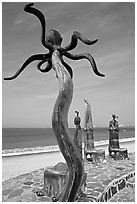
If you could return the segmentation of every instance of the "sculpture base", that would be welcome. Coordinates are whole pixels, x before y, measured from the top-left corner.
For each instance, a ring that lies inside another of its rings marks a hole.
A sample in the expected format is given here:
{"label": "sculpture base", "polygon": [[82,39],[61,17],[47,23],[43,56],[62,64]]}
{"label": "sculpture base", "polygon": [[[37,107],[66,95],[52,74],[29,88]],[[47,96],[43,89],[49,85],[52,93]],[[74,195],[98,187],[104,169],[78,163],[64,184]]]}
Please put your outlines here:
{"label": "sculpture base", "polygon": [[86,157],[87,160],[93,163],[102,163],[105,159],[105,150],[101,149],[100,150],[94,149],[90,150],[87,150],[85,151]]}
{"label": "sculpture base", "polygon": [[110,156],[116,160],[123,160],[128,159],[128,152],[126,148],[113,148],[109,147],[109,156]]}
{"label": "sculpture base", "polygon": [[45,170],[44,173],[44,187],[45,193],[48,197],[53,198],[59,199],[58,198],[64,187],[66,182],[67,182],[67,176],[68,168],[66,163],[63,163],[61,162],[59,163],[55,166],[50,168],[50,167]]}
{"label": "sculpture base", "polygon": [[[68,177],[68,167],[66,163],[59,162],[56,166],[47,168],[44,172],[44,186],[45,194],[49,197],[53,199],[53,201],[57,201],[59,199],[60,195],[64,188],[66,184]],[[87,175],[88,174],[84,173],[83,184],[79,193],[79,195],[85,191],[86,183],[86,179]]]}

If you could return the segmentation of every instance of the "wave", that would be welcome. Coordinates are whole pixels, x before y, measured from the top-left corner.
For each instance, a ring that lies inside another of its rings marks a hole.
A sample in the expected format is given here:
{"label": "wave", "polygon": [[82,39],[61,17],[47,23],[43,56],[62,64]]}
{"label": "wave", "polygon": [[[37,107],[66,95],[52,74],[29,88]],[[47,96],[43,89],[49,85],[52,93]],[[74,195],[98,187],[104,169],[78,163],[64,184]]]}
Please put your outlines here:
{"label": "wave", "polygon": [[[6,149],[2,150],[2,157],[16,156],[25,155],[37,154],[44,153],[48,153],[60,151],[59,147],[57,146],[59,145],[51,145],[47,146],[43,146],[35,147],[22,148]],[[108,145],[109,144],[109,140],[104,140],[100,141],[95,141],[94,143],[95,147],[98,146]],[[120,144],[121,143],[126,142],[131,142],[135,140],[135,138],[133,137],[131,138],[127,138],[119,139]],[[84,142],[82,145],[83,149],[84,147]]]}
{"label": "wave", "polygon": [[59,145],[51,145],[47,146],[33,147],[24,148],[21,148],[7,149],[2,150],[2,156],[15,156],[22,155],[33,154],[44,153],[53,152],[60,151],[59,147],[57,146]]}

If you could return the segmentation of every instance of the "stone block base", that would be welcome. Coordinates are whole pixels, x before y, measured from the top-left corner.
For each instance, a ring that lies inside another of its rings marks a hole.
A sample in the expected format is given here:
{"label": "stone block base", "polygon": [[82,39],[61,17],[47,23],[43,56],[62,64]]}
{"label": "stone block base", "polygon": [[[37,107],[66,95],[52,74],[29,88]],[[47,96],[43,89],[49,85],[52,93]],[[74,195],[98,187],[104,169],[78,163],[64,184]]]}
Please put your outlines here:
{"label": "stone block base", "polygon": [[126,148],[110,148],[109,146],[109,155],[116,160],[121,160],[128,159],[128,152]]}
{"label": "stone block base", "polygon": [[[48,197],[52,198],[53,201],[57,201],[60,195],[64,188],[68,178],[68,167],[66,163],[59,162],[56,166],[49,168],[47,168],[44,172],[44,189],[45,193]],[[83,182],[82,182],[83,184],[79,193],[79,195],[85,191],[86,183],[86,179],[87,175],[88,174],[84,173]]]}
{"label": "stone block base", "polygon": [[90,150],[87,150],[85,151],[86,159],[91,162],[94,163],[102,163],[105,159],[105,150],[101,149],[100,150],[94,149]]}
{"label": "stone block base", "polygon": [[68,175],[67,177],[68,168],[66,163],[63,163],[62,162],[58,163],[56,166],[49,168],[47,168],[44,172],[44,187],[45,193],[48,197],[53,198],[58,198],[61,192],[62,192],[66,182],[67,182],[67,179]]}

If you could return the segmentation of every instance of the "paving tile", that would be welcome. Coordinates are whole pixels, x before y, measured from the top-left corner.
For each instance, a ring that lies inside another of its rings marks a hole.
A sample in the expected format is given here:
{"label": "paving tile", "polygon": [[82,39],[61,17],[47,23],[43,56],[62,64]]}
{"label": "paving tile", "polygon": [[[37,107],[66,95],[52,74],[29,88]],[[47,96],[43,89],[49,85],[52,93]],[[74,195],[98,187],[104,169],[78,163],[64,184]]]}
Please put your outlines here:
{"label": "paving tile", "polygon": [[31,185],[35,182],[33,181],[27,181],[22,184],[29,186],[27,185]]}
{"label": "paving tile", "polygon": [[[106,158],[106,163],[100,164],[99,165],[93,164],[89,163],[91,162],[86,162],[84,166],[87,173],[86,188],[87,190],[85,194],[80,197],[79,196],[78,202],[94,202],[96,198],[100,195],[111,181],[119,177],[135,170],[135,155],[133,154],[129,154],[129,160],[116,161],[111,158],[107,157]],[[40,197],[36,196],[35,191],[40,189],[43,188],[44,184],[43,176],[44,174],[44,168],[37,170],[30,173],[24,174],[8,180],[2,183],[2,201],[5,202],[51,202],[51,198],[49,198],[45,196]],[[127,186],[122,190],[114,195],[109,201],[112,202],[134,202],[135,200],[135,189],[130,187],[130,184],[128,188]],[[128,179],[129,183],[134,187],[135,181],[135,177]]]}
{"label": "paving tile", "polygon": [[9,193],[8,199],[11,198],[19,196],[23,193],[23,189],[21,187],[20,189],[16,189]]}
{"label": "paving tile", "polygon": [[103,188],[102,184],[100,183],[96,183],[90,182],[87,184],[87,188],[94,188],[92,189],[99,188]]}
{"label": "paving tile", "polygon": [[106,186],[113,180],[110,179],[105,180],[103,181],[103,185]]}
{"label": "paving tile", "polygon": [[109,175],[103,173],[101,174],[96,177],[96,178],[101,181],[108,180],[109,179]]}
{"label": "paving tile", "polygon": [[2,195],[5,196],[5,195],[9,195],[13,190],[12,191],[9,187],[9,189],[6,189],[2,191]]}
{"label": "paving tile", "polygon": [[32,193],[32,189],[26,189],[28,190],[24,191],[22,195],[21,194],[22,202],[32,202],[36,200],[37,199],[34,193],[33,191]]}

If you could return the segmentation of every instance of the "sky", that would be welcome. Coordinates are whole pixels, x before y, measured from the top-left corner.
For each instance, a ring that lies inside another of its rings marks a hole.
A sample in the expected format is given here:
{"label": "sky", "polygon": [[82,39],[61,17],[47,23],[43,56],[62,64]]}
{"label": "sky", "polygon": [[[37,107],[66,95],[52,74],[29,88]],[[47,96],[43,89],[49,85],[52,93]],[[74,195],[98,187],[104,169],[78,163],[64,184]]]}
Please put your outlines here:
{"label": "sky", "polygon": [[[70,127],[74,127],[75,110],[80,111],[81,123],[82,128],[84,124],[84,117],[85,111],[84,98],[87,98],[91,106],[93,121],[93,125],[99,127],[107,127],[109,122],[112,118],[111,115],[114,114],[118,115],[118,121],[120,125],[135,125],[135,4],[131,2],[59,2],[35,2],[35,7],[42,11],[46,18],[46,32],[52,29],[58,30],[63,37],[62,48],[70,43],[71,38],[73,31],[77,31],[84,35],[87,39],[93,40],[98,39],[97,43],[93,45],[86,45],[80,41],[75,49],[69,52],[73,54],[89,53],[94,57],[99,71],[106,76],[102,78],[94,74],[89,62],[85,59],[76,61],[70,60],[64,57],[64,60],[72,67],[74,76],[73,78],[74,92],[72,102],[70,107],[68,119]],[[37,60],[28,66],[17,78],[11,81],[6,81],[2,80],[2,126],[15,128],[24,127],[43,128],[52,126],[51,119],[54,106],[59,90],[58,81],[53,70],[47,73],[42,73],[37,70]],[[41,45],[41,26],[39,21],[34,15],[24,12],[25,2],[2,2],[2,77],[13,76],[27,58],[34,54],[41,53],[48,53],[48,50]]]}

